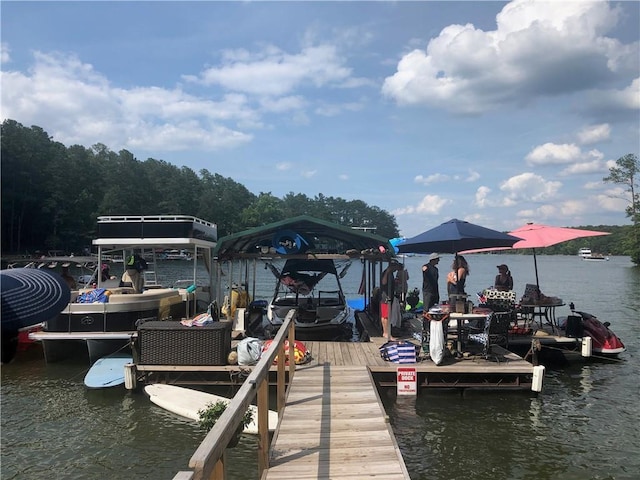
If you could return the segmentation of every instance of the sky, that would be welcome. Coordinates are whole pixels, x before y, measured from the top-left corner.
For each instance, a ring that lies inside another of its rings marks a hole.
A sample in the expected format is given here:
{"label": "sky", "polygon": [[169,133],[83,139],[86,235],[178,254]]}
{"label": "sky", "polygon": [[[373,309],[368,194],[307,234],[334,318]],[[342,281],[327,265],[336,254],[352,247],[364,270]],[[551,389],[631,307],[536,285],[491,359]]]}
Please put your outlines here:
{"label": "sky", "polygon": [[617,158],[640,151],[640,2],[515,0],[511,2],[455,1],[248,2],[186,1],[33,2],[1,1],[1,117],[41,127],[55,140],[68,146],[104,144],[112,151],[129,150],[140,162],[152,157],[199,172],[204,169],[241,183],[254,194],[269,193],[280,198],[291,192],[363,201],[395,215],[402,236],[411,237],[455,217],[505,232],[531,222],[562,226],[630,224],[623,211],[630,201],[624,186],[601,182]]}

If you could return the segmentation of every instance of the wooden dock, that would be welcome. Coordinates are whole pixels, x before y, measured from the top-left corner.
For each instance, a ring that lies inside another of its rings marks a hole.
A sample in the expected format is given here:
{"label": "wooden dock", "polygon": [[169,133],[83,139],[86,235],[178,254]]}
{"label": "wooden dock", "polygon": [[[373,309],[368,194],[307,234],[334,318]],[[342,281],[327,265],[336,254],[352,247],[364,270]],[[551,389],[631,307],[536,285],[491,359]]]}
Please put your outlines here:
{"label": "wooden dock", "polygon": [[[378,392],[380,387],[395,387],[398,383],[398,367],[410,367],[416,370],[418,395],[420,388],[505,388],[531,391],[537,373],[540,389],[545,367],[535,367],[517,355],[493,345],[491,356],[473,355],[457,358],[449,354],[442,365],[436,365],[422,352],[416,363],[400,365],[383,360],[378,349],[384,342],[383,337],[368,335],[367,341],[353,342],[303,341],[312,358],[305,365],[288,365],[288,382],[285,386],[285,363],[272,364],[277,354],[284,358],[283,341],[287,331],[289,338],[295,338],[291,311],[286,318],[286,329],[281,328],[272,342],[278,347],[266,351],[256,366],[168,366],[136,365],[138,371],[150,373],[156,370],[168,374],[172,372],[179,376],[189,373],[229,374],[234,369],[245,369],[248,375],[225,412],[191,458],[188,466],[194,470],[177,473],[173,480],[225,479],[224,451],[250,401],[257,395],[259,418],[258,464],[262,480],[331,478],[340,480],[354,478],[409,479],[408,472]],[[269,406],[268,385],[276,385],[280,421],[270,442],[266,424],[266,413]],[[292,344],[288,355],[294,355]],[[273,382],[274,372],[278,378]]]}
{"label": "wooden dock", "polygon": [[[297,371],[291,384],[283,416],[273,438],[269,459],[269,468],[263,473],[262,480],[278,479],[363,478],[406,479],[410,478],[373,380],[366,366],[337,366],[329,362],[317,361],[315,365]],[[340,344],[328,344],[319,341],[324,345],[316,345],[319,357],[328,354],[340,357],[342,363],[347,359],[351,364],[351,354],[358,355],[357,349],[341,348]]]}

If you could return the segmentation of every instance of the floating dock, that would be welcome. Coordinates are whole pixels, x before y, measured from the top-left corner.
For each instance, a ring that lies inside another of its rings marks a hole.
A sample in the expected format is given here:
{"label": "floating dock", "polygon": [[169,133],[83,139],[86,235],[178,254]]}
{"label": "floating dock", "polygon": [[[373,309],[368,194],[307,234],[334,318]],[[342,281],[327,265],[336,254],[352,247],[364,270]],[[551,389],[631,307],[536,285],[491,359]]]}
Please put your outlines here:
{"label": "floating dock", "polygon": [[[296,366],[298,371],[328,366],[333,368],[366,367],[379,387],[395,387],[397,383],[397,366],[416,368],[417,388],[492,389],[504,389],[528,391],[540,391],[543,372],[521,357],[499,346],[492,346],[492,355],[486,358],[480,355],[470,355],[459,358],[447,354],[440,366],[431,361],[421,348],[416,363],[402,365],[386,361],[381,357],[379,347],[386,341],[382,336],[376,336],[376,327],[361,317],[368,317],[361,312],[358,320],[365,332],[368,341],[354,342],[303,341],[312,358],[308,363]],[[228,365],[169,365],[145,364],[138,361],[135,366],[138,375],[144,381],[173,383],[178,384],[209,384],[213,385],[236,384],[251,371],[252,366]],[[277,367],[273,366],[270,370],[275,374]],[[238,340],[232,340],[233,347],[237,344]],[[411,340],[417,345],[419,340]],[[233,332],[234,338],[239,333]]]}

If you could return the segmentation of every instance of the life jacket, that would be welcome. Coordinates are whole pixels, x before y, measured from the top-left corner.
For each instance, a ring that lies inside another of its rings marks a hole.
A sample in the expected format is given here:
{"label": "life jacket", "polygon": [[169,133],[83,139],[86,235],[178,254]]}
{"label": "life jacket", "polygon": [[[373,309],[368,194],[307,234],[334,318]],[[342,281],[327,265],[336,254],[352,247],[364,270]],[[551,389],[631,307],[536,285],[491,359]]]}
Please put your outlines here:
{"label": "life jacket", "polygon": [[[311,360],[311,355],[304,344],[297,340],[294,343],[294,361],[296,365],[305,364]],[[284,347],[286,358],[285,364],[289,366],[289,341],[285,339],[284,343]],[[263,352],[267,350],[271,346],[272,340],[267,340],[263,345]],[[274,360],[274,365],[277,364],[277,356]]]}

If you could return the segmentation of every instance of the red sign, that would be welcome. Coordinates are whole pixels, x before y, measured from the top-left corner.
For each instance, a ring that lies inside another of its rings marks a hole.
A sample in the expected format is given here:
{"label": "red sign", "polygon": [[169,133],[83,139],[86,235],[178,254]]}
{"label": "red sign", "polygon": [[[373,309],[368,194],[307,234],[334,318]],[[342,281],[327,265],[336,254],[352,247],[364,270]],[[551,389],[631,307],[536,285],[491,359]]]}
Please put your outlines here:
{"label": "red sign", "polygon": [[397,395],[417,395],[417,372],[415,367],[397,367]]}

